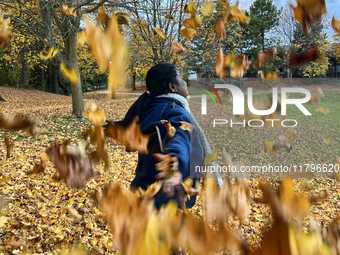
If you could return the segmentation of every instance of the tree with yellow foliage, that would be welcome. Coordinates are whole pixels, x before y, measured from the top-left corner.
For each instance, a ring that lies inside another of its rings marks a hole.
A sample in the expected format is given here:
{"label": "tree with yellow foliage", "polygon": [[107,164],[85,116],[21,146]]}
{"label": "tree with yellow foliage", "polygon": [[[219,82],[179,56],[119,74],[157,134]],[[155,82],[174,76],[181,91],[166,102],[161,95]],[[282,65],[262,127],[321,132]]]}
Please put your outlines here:
{"label": "tree with yellow foliage", "polygon": [[[12,22],[23,26],[17,28],[19,33],[23,32],[37,38],[43,47],[47,50],[51,47],[58,49],[62,52],[55,55],[53,60],[56,64],[65,63],[67,68],[75,70],[75,75],[79,76],[79,69],[77,45],[77,35],[81,28],[81,20],[84,15],[96,12],[104,3],[114,8],[125,7],[133,4],[136,2],[114,1],[110,1],[80,0],[76,1],[68,0],[40,0],[36,1],[14,0],[1,0],[0,5],[11,18]],[[83,110],[83,99],[81,81],[80,78],[71,86],[72,102],[72,115],[81,119]],[[22,27],[26,28],[23,31]]]}

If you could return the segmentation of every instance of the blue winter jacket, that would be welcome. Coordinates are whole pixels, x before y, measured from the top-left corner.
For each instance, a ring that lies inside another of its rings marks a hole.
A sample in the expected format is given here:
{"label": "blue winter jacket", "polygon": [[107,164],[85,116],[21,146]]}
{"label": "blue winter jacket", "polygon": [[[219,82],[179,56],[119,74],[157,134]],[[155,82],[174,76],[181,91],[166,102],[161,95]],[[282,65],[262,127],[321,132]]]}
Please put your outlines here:
{"label": "blue winter jacket", "polygon": [[[143,110],[140,116],[140,126],[142,134],[153,134],[148,145],[148,154],[139,154],[138,164],[135,172],[136,176],[131,184],[132,188],[141,187],[143,190],[156,181],[155,176],[160,172],[155,169],[155,164],[159,163],[151,156],[155,153],[161,153],[159,142],[155,126],[159,127],[164,150],[164,154],[169,154],[178,158],[178,170],[182,173],[184,181],[187,177],[200,178],[194,171],[196,165],[202,165],[203,161],[203,150],[199,140],[199,134],[196,128],[190,132],[179,128],[180,124],[179,121],[190,122],[189,114],[185,111],[181,103],[176,99],[164,97],[153,98],[146,109]],[[174,197],[168,197],[160,190],[154,197],[156,208],[167,203],[172,199],[176,199],[179,204],[178,192]],[[171,138],[168,137],[165,127],[161,124],[161,120],[168,120],[176,129],[175,135]],[[192,197],[186,203],[186,208],[191,208],[195,203],[196,197]]]}

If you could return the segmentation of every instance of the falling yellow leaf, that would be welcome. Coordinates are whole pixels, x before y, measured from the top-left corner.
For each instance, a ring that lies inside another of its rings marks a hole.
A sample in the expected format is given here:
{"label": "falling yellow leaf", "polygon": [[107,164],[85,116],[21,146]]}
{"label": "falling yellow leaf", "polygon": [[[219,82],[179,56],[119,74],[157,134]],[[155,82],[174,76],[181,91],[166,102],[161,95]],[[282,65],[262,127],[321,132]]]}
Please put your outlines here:
{"label": "falling yellow leaf", "polygon": [[190,41],[196,34],[196,30],[192,28],[186,28],[181,30],[180,29],[180,34],[188,40],[186,41]]}
{"label": "falling yellow leaf", "polygon": [[207,166],[208,165],[209,165],[215,161],[218,155],[218,151],[215,151],[211,153],[204,158],[204,162],[203,164]]}
{"label": "falling yellow leaf", "polygon": [[193,2],[189,2],[191,3],[185,5],[183,12],[186,13],[191,13],[196,12],[196,4],[193,0]]}
{"label": "falling yellow leaf", "polygon": [[77,40],[78,43],[83,46],[87,41],[87,36],[85,31],[81,31],[83,32],[78,33]]}
{"label": "falling yellow leaf", "polygon": [[200,11],[203,16],[207,16],[213,13],[214,7],[214,5],[212,1],[207,2],[209,3],[205,3],[204,1],[202,9]]}
{"label": "falling yellow leaf", "polygon": [[215,25],[215,30],[216,34],[220,39],[225,40],[226,38],[225,23],[223,18],[220,18],[216,20]]}
{"label": "falling yellow leaf", "polygon": [[140,188],[139,191],[139,195],[144,198],[151,198],[155,196],[160,190],[162,186],[164,181],[162,180],[154,183],[149,186],[148,187],[146,191],[145,191]]}
{"label": "falling yellow leaf", "polygon": [[11,40],[13,38],[12,33],[9,29],[10,22],[10,18],[4,19],[3,18],[3,14],[0,8],[0,48],[3,48],[7,46]]}
{"label": "falling yellow leaf", "polygon": [[69,7],[65,5],[63,5],[62,8],[62,12],[69,16],[73,16],[76,17],[78,16],[74,13],[73,12],[73,7]]}
{"label": "falling yellow leaf", "polygon": [[[245,11],[241,11],[238,9],[238,5],[239,3],[237,0],[237,3],[232,7],[231,8],[229,13],[228,11],[228,14],[226,18],[226,21],[231,20],[233,16],[241,22],[247,24],[249,24],[250,20],[250,17],[246,16]],[[231,14],[231,18],[230,16]]]}
{"label": "falling yellow leaf", "polygon": [[172,50],[176,52],[176,53],[180,53],[186,50],[181,44],[182,43],[180,43],[176,41],[174,41],[172,45]]}
{"label": "falling yellow leaf", "polygon": [[161,29],[154,27],[153,26],[154,32],[155,30],[157,34],[163,39],[167,38],[166,37],[163,33]]}
{"label": "falling yellow leaf", "polygon": [[340,33],[340,20],[336,19],[335,16],[335,14],[332,19],[332,24],[331,22],[332,27],[335,31],[336,33]]}
{"label": "falling yellow leaf", "polygon": [[61,63],[60,66],[60,71],[62,72],[66,79],[70,81],[70,83],[75,85],[76,84],[79,82],[79,78],[78,73],[75,67],[71,70],[67,69],[66,65],[63,63]]}
{"label": "falling yellow leaf", "polygon": [[192,15],[191,16],[191,17],[184,20],[183,19],[183,24],[186,28],[195,29],[199,27],[201,27],[202,19],[203,21],[203,16],[199,17],[197,12]]}
{"label": "falling yellow leaf", "polygon": [[50,47],[46,55],[42,54],[44,53],[40,53],[40,55],[39,55],[42,60],[47,60],[52,58],[56,56],[60,51],[59,49],[55,49],[54,47]]}
{"label": "falling yellow leaf", "polygon": [[169,121],[165,120],[161,120],[161,124],[164,125],[167,131],[168,136],[171,138],[175,135],[176,131],[175,127],[173,127]]}
{"label": "falling yellow leaf", "polygon": [[177,122],[181,124],[179,128],[185,131],[189,131],[190,133],[194,128],[195,130],[195,126],[190,123],[182,121]]}

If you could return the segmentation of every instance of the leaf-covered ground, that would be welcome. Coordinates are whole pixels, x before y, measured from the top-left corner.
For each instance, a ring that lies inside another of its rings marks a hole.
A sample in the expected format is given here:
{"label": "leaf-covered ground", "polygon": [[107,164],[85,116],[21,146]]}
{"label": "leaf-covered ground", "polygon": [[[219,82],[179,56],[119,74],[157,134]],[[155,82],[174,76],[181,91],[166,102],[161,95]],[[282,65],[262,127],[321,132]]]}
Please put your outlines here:
{"label": "leaf-covered ground", "polygon": [[[123,184],[127,189],[134,176],[134,172],[137,162],[137,153],[126,153],[121,145],[106,145],[111,157],[112,165],[110,171],[104,172],[104,166],[100,165],[95,169],[100,175],[88,182],[85,189],[73,189],[68,187],[63,183],[54,182],[52,178],[56,170],[49,160],[44,173],[30,175],[26,174],[40,161],[39,155],[44,154],[46,148],[52,145],[55,137],[62,141],[70,138],[73,145],[81,140],[80,133],[92,124],[88,121],[80,122],[70,118],[72,102],[70,97],[32,90],[25,90],[6,87],[0,87],[0,94],[8,102],[1,102],[1,111],[33,116],[37,118],[41,133],[35,140],[23,131],[10,132],[0,131],[0,196],[8,200],[7,206],[2,210],[0,218],[0,254],[24,254],[28,253],[47,254],[56,254],[63,248],[82,243],[91,254],[119,254],[118,250],[112,250],[112,236],[100,208],[89,198],[94,191],[99,191],[106,185],[117,183]],[[320,123],[313,128],[306,122],[306,128],[299,130],[299,135],[295,145],[296,152],[302,147],[318,148],[318,151],[304,155],[304,159],[311,162],[335,155],[339,156],[339,129],[337,125],[333,126],[334,130],[324,130],[321,125],[322,121],[318,119]],[[320,224],[327,224],[335,216],[339,209],[340,188],[339,181],[331,179],[300,179],[295,182],[297,191],[303,193],[307,192],[317,194],[327,190],[330,196],[323,202],[315,205],[311,208],[311,213]],[[283,131],[276,133],[267,129],[251,136],[241,133],[246,131],[228,129],[227,141],[228,149],[236,161],[240,160],[248,164],[257,164],[260,156],[266,161],[277,159],[263,154],[263,139],[268,136],[273,139]],[[271,225],[271,214],[268,206],[252,203],[249,217],[241,226],[242,235],[253,248],[262,240],[261,233]],[[118,99],[110,100],[104,95],[90,93],[85,95],[85,99],[94,99],[99,108],[106,110],[108,119],[117,119],[122,118],[130,105],[136,100],[137,96],[132,95],[118,95]],[[10,159],[6,161],[6,149],[3,142],[6,134],[14,141],[14,151]],[[322,136],[319,132],[325,132],[336,144],[331,148],[324,148],[324,144],[317,139]],[[197,205],[191,210],[197,217],[202,217],[202,201],[198,199]],[[326,92],[326,96],[332,100],[339,98],[340,93]],[[239,223],[235,218],[230,218],[229,224],[234,228],[240,228]],[[293,160],[290,155],[278,153],[280,160]],[[254,189],[260,179],[250,179],[250,186]],[[339,124],[339,116],[334,112],[333,118],[335,123]],[[200,120],[207,133],[209,128]],[[270,180],[273,185],[277,184],[276,180]],[[328,153],[324,155],[319,150],[323,150]],[[257,190],[253,190],[253,194],[257,194]],[[333,115],[331,107],[326,105],[331,111]]]}

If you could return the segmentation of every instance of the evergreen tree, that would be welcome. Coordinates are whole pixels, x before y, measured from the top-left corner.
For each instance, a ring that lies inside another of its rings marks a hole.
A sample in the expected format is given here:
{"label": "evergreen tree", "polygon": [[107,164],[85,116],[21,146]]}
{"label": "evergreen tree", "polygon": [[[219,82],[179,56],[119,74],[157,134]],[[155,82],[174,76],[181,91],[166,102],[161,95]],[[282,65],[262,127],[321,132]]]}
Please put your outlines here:
{"label": "evergreen tree", "polygon": [[255,0],[253,4],[249,8],[251,19],[248,28],[252,42],[252,44],[258,47],[261,47],[261,50],[264,51],[266,47],[265,42],[265,34],[279,23],[279,16],[283,8],[277,10],[277,6],[273,5],[273,0]]}

